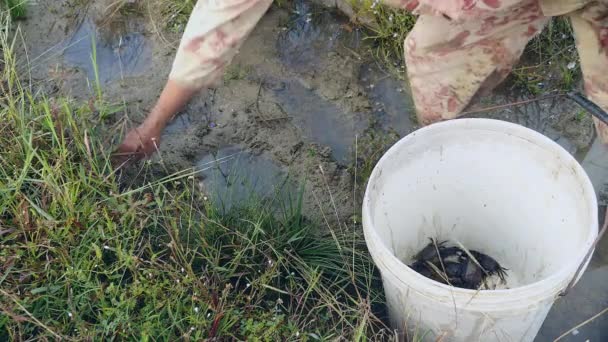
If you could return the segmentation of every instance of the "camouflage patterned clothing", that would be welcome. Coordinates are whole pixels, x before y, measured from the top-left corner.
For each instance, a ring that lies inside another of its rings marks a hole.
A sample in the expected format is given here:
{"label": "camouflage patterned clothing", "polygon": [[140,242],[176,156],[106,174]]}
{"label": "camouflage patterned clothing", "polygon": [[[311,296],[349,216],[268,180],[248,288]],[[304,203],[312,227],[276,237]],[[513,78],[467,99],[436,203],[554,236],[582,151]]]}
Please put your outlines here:
{"label": "camouflage patterned clothing", "polygon": [[[540,32],[551,16],[568,15],[573,25],[585,83],[585,91],[591,100],[608,110],[608,79],[602,75],[603,70],[608,70],[608,0],[599,1],[587,0],[385,0],[386,4],[414,12],[420,15],[414,28],[405,40],[405,56],[408,74],[419,121],[424,124],[457,117],[475,95],[489,91],[506,77],[521,55],[528,41]],[[224,68],[232,59],[248,35],[271,4],[273,0],[199,0],[191,16],[174,62],[170,78],[186,87],[199,88],[210,86],[220,78]],[[608,144],[608,127],[596,121],[599,137]]]}

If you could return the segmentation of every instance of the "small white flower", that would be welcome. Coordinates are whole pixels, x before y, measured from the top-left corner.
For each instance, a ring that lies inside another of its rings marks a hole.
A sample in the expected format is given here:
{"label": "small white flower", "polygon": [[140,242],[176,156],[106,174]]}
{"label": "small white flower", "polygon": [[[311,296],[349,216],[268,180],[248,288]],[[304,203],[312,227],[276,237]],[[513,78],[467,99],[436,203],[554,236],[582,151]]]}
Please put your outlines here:
{"label": "small white flower", "polygon": [[568,63],[567,65],[567,69],[571,70],[575,68],[576,66],[576,62],[573,61],[573,62]]}
{"label": "small white flower", "polygon": [[181,271],[183,274],[185,271],[185,270],[182,266]]}
{"label": "small white flower", "polygon": [[208,313],[206,317],[209,318],[211,315],[211,313]]}
{"label": "small white flower", "polygon": [[73,316],[74,315],[70,312],[68,312],[67,314],[71,319]]}
{"label": "small white flower", "polygon": [[111,248],[107,245],[105,245],[102,247],[106,250],[109,250]]}
{"label": "small white flower", "polygon": [[246,288],[248,288],[252,285],[249,283],[248,283],[246,284]]}
{"label": "small white flower", "polygon": [[203,198],[204,201],[207,201],[208,199],[207,195],[206,197],[205,195]]}
{"label": "small white flower", "polygon": [[200,309],[198,308],[200,307],[195,307],[194,309],[195,313],[198,313]]}

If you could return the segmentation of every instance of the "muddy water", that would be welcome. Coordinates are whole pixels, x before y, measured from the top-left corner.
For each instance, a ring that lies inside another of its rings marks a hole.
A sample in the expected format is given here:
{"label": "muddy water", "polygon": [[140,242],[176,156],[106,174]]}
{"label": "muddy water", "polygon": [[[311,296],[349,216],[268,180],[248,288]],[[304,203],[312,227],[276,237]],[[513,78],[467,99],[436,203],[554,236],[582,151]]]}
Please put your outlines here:
{"label": "muddy water", "polygon": [[385,70],[376,63],[370,63],[362,66],[360,74],[360,81],[367,91],[371,102],[375,117],[380,128],[387,131],[390,130],[394,131],[401,136],[405,136],[415,130],[418,126],[415,117],[415,111],[413,101],[410,94],[409,84],[404,80],[400,80],[392,75],[390,72]]}
{"label": "muddy water", "polygon": [[356,135],[361,134],[368,125],[363,119],[364,113],[351,113],[347,116],[333,103],[323,99],[318,95],[306,88],[298,82],[289,82],[281,83],[281,87],[274,90],[286,115],[293,116],[295,124],[302,129],[304,139],[316,142],[331,148],[333,159],[345,165],[352,160],[352,149]]}
{"label": "muddy water", "polygon": [[[228,210],[237,204],[270,196],[277,195],[279,191],[289,191],[291,187],[284,185],[288,181],[287,174],[280,166],[265,155],[256,155],[238,146],[228,146],[220,149],[212,154],[208,154],[199,159],[196,167],[200,172],[200,182],[201,190],[210,195],[210,200],[220,208],[224,210]],[[256,194],[255,198],[251,198],[251,194]]]}
{"label": "muddy water", "polygon": [[[306,179],[305,211],[313,216],[333,198],[338,210],[336,220],[342,220],[356,213],[360,199],[353,197],[353,183],[347,168],[351,164],[355,137],[369,130],[390,131],[405,135],[416,128],[412,103],[406,83],[388,72],[367,55],[361,32],[351,28],[345,19],[302,2],[296,2],[292,10],[272,8],[262,20],[228,70],[224,84],[198,96],[168,128],[162,138],[161,153],[156,157],[172,170],[190,167],[201,168],[200,182],[203,190],[211,199],[227,208],[246,198],[247,191],[263,196],[272,194],[287,174],[295,180]],[[169,42],[177,41],[178,36],[167,33],[162,37],[155,33],[155,26],[141,16],[119,17],[115,26],[103,24],[105,0],[77,12],[68,0],[33,2],[30,12],[33,20],[23,23],[23,30],[34,81],[64,94],[86,98],[93,95],[88,79],[93,78],[90,60],[94,41],[104,94],[109,102],[125,104],[125,110],[115,115],[116,122],[128,116],[130,126],[140,122],[154,102],[168,74],[174,52]],[[593,129],[590,118],[565,101],[557,100],[498,110],[490,110],[478,115],[516,122],[540,131],[555,140],[581,160],[598,185],[608,170],[606,152],[598,145],[592,147]],[[537,340],[550,341],[571,326],[586,319],[608,305],[607,292],[604,285],[608,280],[608,244],[605,239],[580,283],[569,296],[558,301],[551,312]],[[478,100],[475,108],[507,103],[523,99],[528,96],[508,83],[493,94]],[[606,340],[606,320],[605,316],[568,338],[572,341]]]}
{"label": "muddy water", "polygon": [[85,72],[88,78],[92,80],[96,79],[96,66],[98,78],[101,83],[122,78],[141,75],[149,69],[151,61],[151,45],[140,32],[121,32],[115,29],[106,29],[105,35],[92,20],[87,18],[67,41],[63,48],[63,60],[67,66],[79,68]]}

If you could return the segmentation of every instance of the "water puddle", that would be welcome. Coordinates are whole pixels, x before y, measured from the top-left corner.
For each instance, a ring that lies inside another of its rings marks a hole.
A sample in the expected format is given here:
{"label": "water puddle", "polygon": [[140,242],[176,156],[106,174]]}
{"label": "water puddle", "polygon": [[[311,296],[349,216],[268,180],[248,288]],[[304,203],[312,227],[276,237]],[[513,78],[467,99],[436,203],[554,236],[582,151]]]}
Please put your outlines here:
{"label": "water puddle", "polygon": [[608,146],[602,144],[600,140],[596,138],[590,149],[587,153],[581,164],[585,170],[598,194],[598,201],[603,205],[608,205],[608,200],[606,190],[606,186],[608,183]]}
{"label": "water puddle", "polygon": [[285,112],[292,117],[294,124],[301,129],[305,140],[321,144],[331,148],[332,156],[336,161],[345,164],[352,160],[352,148],[354,144],[356,135],[361,133],[369,124],[362,113],[345,113],[336,105],[323,99],[313,91],[308,89],[296,81],[278,82],[279,86],[273,89],[276,96]]}
{"label": "water puddle", "polygon": [[63,55],[63,59],[67,65],[79,68],[85,71],[90,80],[95,80],[96,75],[94,66],[96,62],[100,83],[104,83],[125,77],[141,75],[148,70],[152,60],[152,48],[143,34],[136,32],[120,33],[120,30],[112,31],[98,28],[93,21],[86,19],[67,42]]}
{"label": "water puddle", "polygon": [[[567,296],[557,300],[546,319],[540,332],[535,341],[539,342],[552,341],[567,331],[597,314],[608,307],[608,291],[606,291],[606,285],[608,281],[608,265],[605,259],[602,266],[596,267],[590,266],[574,289]],[[583,326],[572,331],[559,341],[567,342],[605,341],[608,337],[608,312]],[[603,246],[604,253],[606,253],[607,246]]]}
{"label": "water puddle", "polygon": [[373,107],[374,116],[378,121],[379,126],[384,130],[393,130],[401,136],[404,136],[412,132],[416,127],[415,110],[409,87],[406,81],[402,81],[385,71],[380,69],[375,63],[362,66],[360,74],[360,83],[368,92],[368,96]]}
{"label": "water puddle", "polygon": [[279,37],[277,41],[277,49],[281,60],[284,64],[297,71],[308,71],[317,69],[327,54],[339,47],[346,47],[357,50],[361,43],[363,36],[360,30],[349,26],[347,21],[334,15],[325,9],[312,6],[309,2],[296,1],[294,10],[285,30]]}
{"label": "water puddle", "polygon": [[206,155],[196,162],[196,166],[200,171],[203,190],[211,199],[215,203],[225,210],[229,210],[232,206],[252,199],[264,198],[284,189],[283,183],[287,181],[287,174],[275,162],[263,155],[256,155],[237,146],[230,146],[219,149],[216,153]]}

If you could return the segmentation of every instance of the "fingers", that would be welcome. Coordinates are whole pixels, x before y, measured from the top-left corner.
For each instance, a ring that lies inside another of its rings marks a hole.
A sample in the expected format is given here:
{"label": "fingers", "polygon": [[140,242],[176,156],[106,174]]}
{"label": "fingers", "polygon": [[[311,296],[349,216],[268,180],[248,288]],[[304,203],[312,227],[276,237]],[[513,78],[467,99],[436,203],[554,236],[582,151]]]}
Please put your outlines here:
{"label": "fingers", "polygon": [[112,166],[116,169],[126,167],[134,162],[139,160],[143,158],[144,154],[140,152],[137,148],[133,148],[133,146],[130,146],[123,143],[118,148],[115,152],[113,152],[111,156],[111,160]]}

